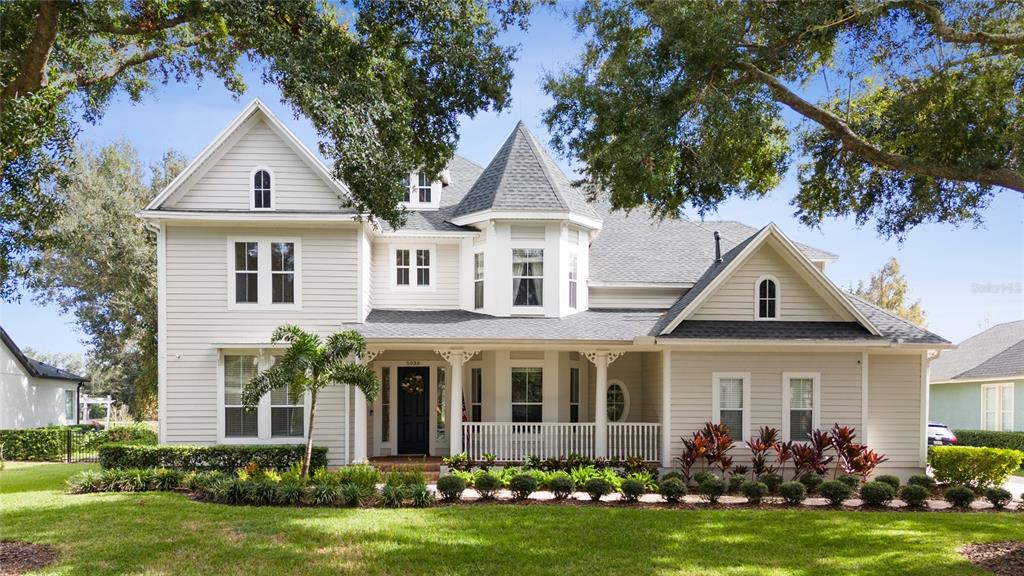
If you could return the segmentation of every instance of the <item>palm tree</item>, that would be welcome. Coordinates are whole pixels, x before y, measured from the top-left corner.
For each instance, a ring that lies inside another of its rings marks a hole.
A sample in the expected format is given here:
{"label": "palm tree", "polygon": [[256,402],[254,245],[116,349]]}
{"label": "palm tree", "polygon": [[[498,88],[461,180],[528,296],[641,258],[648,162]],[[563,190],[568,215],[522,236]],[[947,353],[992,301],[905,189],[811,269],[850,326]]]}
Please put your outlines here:
{"label": "palm tree", "polygon": [[305,456],[302,463],[302,475],[309,475],[312,455],[314,422],[319,391],[329,385],[351,385],[361,390],[369,403],[374,400],[379,390],[379,382],[373,370],[359,361],[366,351],[365,341],[360,334],[354,331],[346,331],[333,334],[324,342],[318,335],[305,331],[295,325],[282,325],[274,331],[271,338],[272,343],[285,342],[290,344],[274,366],[258,374],[245,384],[242,394],[242,402],[249,409],[254,408],[263,396],[273,390],[288,386],[290,402],[298,403],[305,392],[310,393],[310,405]]}

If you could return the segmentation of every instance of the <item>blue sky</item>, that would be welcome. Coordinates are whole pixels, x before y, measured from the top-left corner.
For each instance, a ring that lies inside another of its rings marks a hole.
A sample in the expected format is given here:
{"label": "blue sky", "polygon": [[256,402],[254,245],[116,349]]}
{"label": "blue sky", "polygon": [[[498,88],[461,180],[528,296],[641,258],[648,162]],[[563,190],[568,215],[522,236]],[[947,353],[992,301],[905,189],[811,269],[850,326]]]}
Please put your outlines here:
{"label": "blue sky", "polygon": [[[728,200],[711,219],[735,219],[758,227],[774,221],[792,238],[841,255],[839,260],[828,267],[827,274],[842,288],[867,278],[891,256],[897,256],[909,281],[912,298],[922,300],[930,329],[956,343],[990,325],[1024,318],[1024,200],[1018,193],[1000,193],[985,213],[985,225],[976,228],[927,225],[913,230],[903,244],[878,238],[870,224],[860,229],[850,220],[830,220],[819,229],[809,229],[796,222],[789,201],[796,193],[796,180],[792,174],[764,200]],[[294,118],[289,108],[280,104],[277,88],[261,85],[257,72],[248,72],[249,91],[237,100],[218,83],[209,80],[197,88],[195,84],[162,86],[137,106],[121,97],[110,108],[98,126],[84,126],[81,137],[101,145],[121,138],[133,143],[146,163],[157,161],[167,149],[174,148],[193,158],[253,97],[260,97],[315,152],[315,134],[306,120]],[[528,32],[511,31],[502,35],[503,42],[520,46],[513,87],[513,107],[504,113],[462,119],[459,153],[484,166],[520,118],[544,141],[548,136],[540,115],[551,102],[540,87],[544,71],[556,71],[572,61],[582,45],[569,20],[552,10],[534,14]],[[85,349],[70,317],[61,315],[54,307],[37,305],[26,293],[20,303],[0,303],[0,322],[21,346],[49,352],[80,352]],[[572,168],[565,159],[559,159],[565,170]]]}

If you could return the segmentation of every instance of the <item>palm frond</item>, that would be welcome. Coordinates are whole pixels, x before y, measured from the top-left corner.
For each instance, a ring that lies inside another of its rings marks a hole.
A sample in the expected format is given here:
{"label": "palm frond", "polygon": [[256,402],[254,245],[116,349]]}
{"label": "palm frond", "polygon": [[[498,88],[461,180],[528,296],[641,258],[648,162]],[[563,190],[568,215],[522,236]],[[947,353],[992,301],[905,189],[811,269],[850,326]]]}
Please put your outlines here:
{"label": "palm frond", "polygon": [[365,354],[366,348],[365,341],[361,334],[352,330],[332,334],[328,339],[325,348],[326,363],[334,363],[340,361],[355,361]]}
{"label": "palm frond", "polygon": [[380,384],[375,371],[367,365],[342,360],[330,364],[326,367],[325,376],[331,383],[354,386],[363,392],[368,402],[374,402],[379,393]]}

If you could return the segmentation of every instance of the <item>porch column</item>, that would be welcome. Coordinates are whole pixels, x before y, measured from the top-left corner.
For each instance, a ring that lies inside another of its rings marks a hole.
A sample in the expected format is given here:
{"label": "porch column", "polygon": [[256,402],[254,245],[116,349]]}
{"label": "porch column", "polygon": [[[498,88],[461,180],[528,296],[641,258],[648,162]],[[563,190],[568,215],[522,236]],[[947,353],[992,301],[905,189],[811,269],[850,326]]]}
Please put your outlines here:
{"label": "porch column", "polygon": [[448,436],[450,444],[449,449],[449,455],[455,455],[463,452],[462,434],[463,430],[463,397],[462,384],[464,363],[475,355],[477,351],[454,350],[448,351],[438,351],[438,353],[450,364],[451,372],[450,382],[451,394],[449,404]]}
{"label": "porch column", "polygon": [[595,445],[594,458],[608,458],[607,391],[608,386],[607,367],[624,352],[594,351],[583,353],[596,368],[595,387]]}
{"label": "porch column", "polygon": [[367,459],[367,402],[366,397],[362,390],[355,388],[354,415],[353,423],[354,429],[353,461],[357,462],[365,462]]}

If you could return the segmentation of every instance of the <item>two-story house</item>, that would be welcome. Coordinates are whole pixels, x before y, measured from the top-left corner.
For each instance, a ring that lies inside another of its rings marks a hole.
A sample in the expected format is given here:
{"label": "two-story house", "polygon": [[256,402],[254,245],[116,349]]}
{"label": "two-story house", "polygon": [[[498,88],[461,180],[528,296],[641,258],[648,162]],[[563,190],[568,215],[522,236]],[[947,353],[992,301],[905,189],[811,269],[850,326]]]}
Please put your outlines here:
{"label": "two-story house", "polygon": [[258,101],[252,103],[141,213],[158,232],[159,284],[159,407],[162,443],[288,443],[304,441],[309,407],[289,404],[285,391],[269,394],[254,412],[240,406],[241,385],[281,351],[268,341],[273,328],[288,322],[325,335],[345,328],[361,331],[370,346],[366,359],[381,377],[382,394],[370,405],[359,391],[333,386],[320,397],[314,442],[327,447],[332,465],[378,456],[409,454],[491,453],[503,460],[578,454],[609,457],[639,456],[671,467],[684,438],[708,421],[725,422],[738,440],[750,439],[762,425],[780,428],[785,439],[803,440],[812,429],[838,423],[856,427],[861,439],[888,456],[887,471],[905,475],[924,466],[928,351],[949,346],[946,341],[839,290],[823,273],[833,254],[791,241],[774,224],[757,229],[732,221],[651,220],[646,214],[613,212],[588,202],[521,122],[485,168],[457,155],[438,182],[410,173],[404,226],[396,231],[341,207],[348,190]]}

